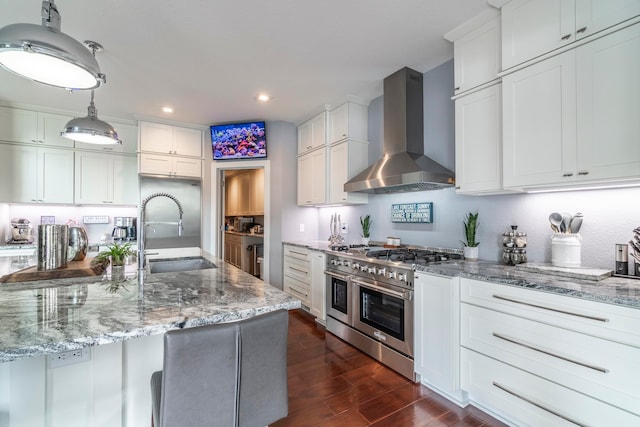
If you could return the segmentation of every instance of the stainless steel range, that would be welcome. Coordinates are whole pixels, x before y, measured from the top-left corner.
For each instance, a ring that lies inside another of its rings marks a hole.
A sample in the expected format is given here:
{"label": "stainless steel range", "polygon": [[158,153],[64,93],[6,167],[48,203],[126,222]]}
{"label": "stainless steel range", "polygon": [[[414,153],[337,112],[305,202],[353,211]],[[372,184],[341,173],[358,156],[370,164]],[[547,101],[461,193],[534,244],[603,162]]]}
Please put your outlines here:
{"label": "stainless steel range", "polygon": [[327,330],[341,338],[415,382],[413,354],[413,320],[414,306],[413,297],[414,273],[416,266],[462,258],[461,250],[434,248],[406,248],[388,249],[380,247],[358,248],[341,246],[339,251],[333,251],[328,254],[325,273],[327,281],[326,303],[327,311]]}

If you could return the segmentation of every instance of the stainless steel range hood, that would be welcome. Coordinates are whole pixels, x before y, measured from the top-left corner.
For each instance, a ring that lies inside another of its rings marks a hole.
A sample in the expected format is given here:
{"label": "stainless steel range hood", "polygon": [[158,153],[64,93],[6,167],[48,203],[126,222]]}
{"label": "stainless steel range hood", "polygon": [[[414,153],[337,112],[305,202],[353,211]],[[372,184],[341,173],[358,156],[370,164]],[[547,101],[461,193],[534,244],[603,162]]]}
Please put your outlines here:
{"label": "stainless steel range hood", "polygon": [[424,155],[423,112],[423,74],[406,67],[384,79],[384,99],[384,126],[383,157],[343,185],[346,192],[391,193],[440,189],[455,186],[455,174],[438,163]]}

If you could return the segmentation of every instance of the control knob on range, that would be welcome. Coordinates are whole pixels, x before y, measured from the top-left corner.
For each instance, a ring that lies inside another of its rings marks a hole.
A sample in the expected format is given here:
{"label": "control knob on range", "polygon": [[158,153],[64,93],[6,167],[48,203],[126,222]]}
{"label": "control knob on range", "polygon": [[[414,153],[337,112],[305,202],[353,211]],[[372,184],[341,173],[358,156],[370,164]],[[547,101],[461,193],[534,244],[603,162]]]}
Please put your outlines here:
{"label": "control knob on range", "polygon": [[365,265],[361,265],[360,268],[361,271],[366,272],[367,270],[367,266]]}
{"label": "control knob on range", "polygon": [[392,279],[396,279],[397,277],[397,272],[395,271],[390,271],[388,275],[388,278]]}
{"label": "control knob on range", "polygon": [[368,273],[372,273],[375,274],[376,272],[376,268],[374,267],[368,267],[367,271]]}
{"label": "control knob on range", "polygon": [[377,270],[377,274],[384,277],[385,275],[386,277],[386,268],[380,268],[378,269]]}
{"label": "control knob on range", "polygon": [[344,261],[343,259],[343,264],[345,267],[349,267],[350,265],[350,261],[346,259]]}
{"label": "control knob on range", "polygon": [[352,268],[358,270],[360,268],[360,264],[358,262],[354,262],[352,265]]}
{"label": "control knob on range", "polygon": [[400,273],[402,274],[398,274],[398,280],[401,281],[406,281],[407,279],[407,274],[405,273]]}
{"label": "control knob on range", "polygon": [[338,260],[336,259],[331,259],[330,262],[332,265],[337,266],[338,264]]}

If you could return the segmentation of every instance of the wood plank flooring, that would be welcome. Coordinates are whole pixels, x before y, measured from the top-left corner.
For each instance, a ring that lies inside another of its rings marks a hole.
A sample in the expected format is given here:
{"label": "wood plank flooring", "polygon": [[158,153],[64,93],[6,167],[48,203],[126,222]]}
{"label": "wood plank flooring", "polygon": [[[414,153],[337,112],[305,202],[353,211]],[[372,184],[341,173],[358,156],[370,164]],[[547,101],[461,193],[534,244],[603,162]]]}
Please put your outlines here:
{"label": "wood plank flooring", "polygon": [[305,426],[340,427],[388,426],[471,427],[501,427],[505,425],[474,407],[460,408],[422,385],[413,383],[331,334],[325,332],[324,328],[316,324],[314,317],[302,310],[293,310],[289,314],[288,360],[289,416],[274,423],[271,427]]}

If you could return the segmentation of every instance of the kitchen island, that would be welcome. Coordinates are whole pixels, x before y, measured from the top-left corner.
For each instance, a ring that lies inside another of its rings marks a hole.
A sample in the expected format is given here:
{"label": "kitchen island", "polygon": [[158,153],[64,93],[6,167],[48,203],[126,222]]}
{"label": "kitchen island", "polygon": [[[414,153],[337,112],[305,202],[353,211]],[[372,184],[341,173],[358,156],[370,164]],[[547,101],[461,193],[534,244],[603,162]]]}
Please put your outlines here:
{"label": "kitchen island", "polygon": [[164,332],[173,329],[239,320],[282,308],[289,309],[300,307],[300,301],[252,276],[205,253],[199,254],[215,264],[217,268],[184,272],[147,274],[142,285],[138,282],[134,264],[119,279],[109,274],[93,278],[66,279],[6,284],[0,285],[0,318],[4,324],[0,331],[0,374],[0,426],[135,426],[148,424],[150,411],[149,381],[151,373],[162,367],[162,337]]}

